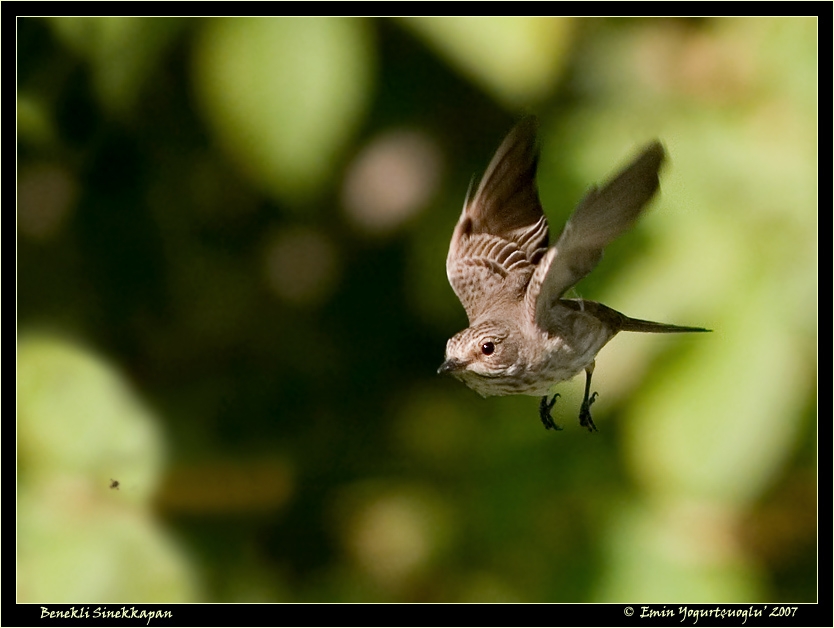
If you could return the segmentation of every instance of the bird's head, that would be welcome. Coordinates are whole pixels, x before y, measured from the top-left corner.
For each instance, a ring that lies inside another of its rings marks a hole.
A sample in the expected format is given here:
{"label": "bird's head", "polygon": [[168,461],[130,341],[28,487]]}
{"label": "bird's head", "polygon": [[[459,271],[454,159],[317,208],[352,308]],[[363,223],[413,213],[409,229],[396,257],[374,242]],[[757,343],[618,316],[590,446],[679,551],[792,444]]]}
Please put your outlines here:
{"label": "bird's head", "polygon": [[465,329],[454,336],[447,342],[445,360],[438,369],[439,374],[451,374],[484,396],[502,394],[496,385],[501,378],[512,375],[517,369],[518,343],[507,326],[492,322],[485,322]]}

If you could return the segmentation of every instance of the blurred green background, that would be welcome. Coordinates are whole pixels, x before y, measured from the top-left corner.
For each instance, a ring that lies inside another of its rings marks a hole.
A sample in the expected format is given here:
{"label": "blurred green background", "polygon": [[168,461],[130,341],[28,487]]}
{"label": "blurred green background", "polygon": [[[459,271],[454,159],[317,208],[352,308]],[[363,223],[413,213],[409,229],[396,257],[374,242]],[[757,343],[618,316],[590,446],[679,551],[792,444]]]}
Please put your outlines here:
{"label": "blurred green background", "polygon": [[[816,600],[817,474],[817,19],[299,18],[26,18],[18,20],[18,285],[18,493],[17,598],[23,602],[262,601],[796,602]],[[565,432],[545,432],[532,397],[482,399],[457,381],[435,375],[448,338],[467,323],[444,274],[447,246],[471,177],[482,172],[504,135],[525,112],[541,117],[540,192],[555,235],[588,185],[606,179],[645,142],[660,137],[670,154],[659,199],[575,292],[636,317],[714,329],[713,334],[679,337],[622,334],[601,351],[594,378],[596,434],[584,433],[576,421],[584,380],[564,383],[554,413]]]}

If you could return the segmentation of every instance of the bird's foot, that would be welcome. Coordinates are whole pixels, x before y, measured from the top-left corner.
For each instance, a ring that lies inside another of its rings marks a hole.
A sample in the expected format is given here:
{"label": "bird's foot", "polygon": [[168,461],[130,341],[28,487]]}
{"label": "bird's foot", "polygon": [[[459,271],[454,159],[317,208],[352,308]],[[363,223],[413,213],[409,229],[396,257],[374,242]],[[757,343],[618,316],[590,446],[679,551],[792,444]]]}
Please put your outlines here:
{"label": "bird's foot", "polygon": [[543,396],[541,400],[539,409],[541,421],[546,429],[562,430],[563,428],[556,424],[551,415],[551,411],[557,399],[560,396],[557,392],[549,403],[547,395]]}
{"label": "bird's foot", "polygon": [[591,432],[598,431],[592,419],[590,412],[590,407],[595,401],[599,393],[595,392],[590,397],[585,399],[582,404],[579,417],[580,425],[587,428]]}

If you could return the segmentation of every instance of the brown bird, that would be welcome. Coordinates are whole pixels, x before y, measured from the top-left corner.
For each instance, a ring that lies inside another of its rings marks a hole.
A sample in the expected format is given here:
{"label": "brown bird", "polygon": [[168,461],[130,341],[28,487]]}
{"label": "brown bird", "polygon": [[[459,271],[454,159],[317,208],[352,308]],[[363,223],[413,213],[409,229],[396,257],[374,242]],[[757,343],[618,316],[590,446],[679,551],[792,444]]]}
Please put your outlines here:
{"label": "brown bird", "polygon": [[537,120],[529,116],[516,125],[499,147],[472,197],[468,192],[462,213],[453,234],[446,263],[448,280],[468,314],[469,326],[447,342],[445,359],[437,373],[450,373],[483,396],[522,394],[542,397],[538,412],[545,428],[559,430],[550,413],[558,395],[547,401],[553,387],[585,370],[586,382],[579,423],[591,431],[597,430],[589,411],[598,394],[589,395],[596,354],[620,331],[661,333],[710,331],[702,328],[678,326],[630,318],[602,304],[588,300],[562,298],[565,292],[595,268],[606,246],[631,226],[659,187],[658,172],[666,154],[661,144],[655,141],[643,149],[636,159],[600,188],[592,187],[576,207],[553,247],[549,247],[549,231],[535,185],[539,151],[536,144]]}

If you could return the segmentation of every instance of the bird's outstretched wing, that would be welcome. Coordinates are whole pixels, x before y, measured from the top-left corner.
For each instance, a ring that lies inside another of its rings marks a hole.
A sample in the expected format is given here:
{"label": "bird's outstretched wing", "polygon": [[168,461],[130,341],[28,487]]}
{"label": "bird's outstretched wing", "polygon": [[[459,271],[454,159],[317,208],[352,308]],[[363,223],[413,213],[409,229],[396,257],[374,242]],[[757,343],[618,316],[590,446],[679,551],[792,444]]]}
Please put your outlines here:
{"label": "bird's outstretched wing", "polygon": [[453,234],[447,259],[447,277],[465,309],[471,324],[487,308],[505,299],[517,299],[523,295],[537,264],[548,250],[548,226],[539,199],[535,180],[538,160],[538,149],[536,143],[537,121],[533,116],[520,121],[508,135],[495,154],[473,196],[468,195],[461,215]]}
{"label": "bird's outstretched wing", "polygon": [[655,141],[644,148],[637,158],[601,187],[592,187],[580,202],[567,222],[557,241],[538,266],[530,282],[527,298],[535,307],[536,319],[541,327],[547,328],[548,315],[555,302],[571,287],[593,270],[602,257],[604,247],[628,229],[651,199],[659,187],[658,173],[666,154],[662,145]]}

